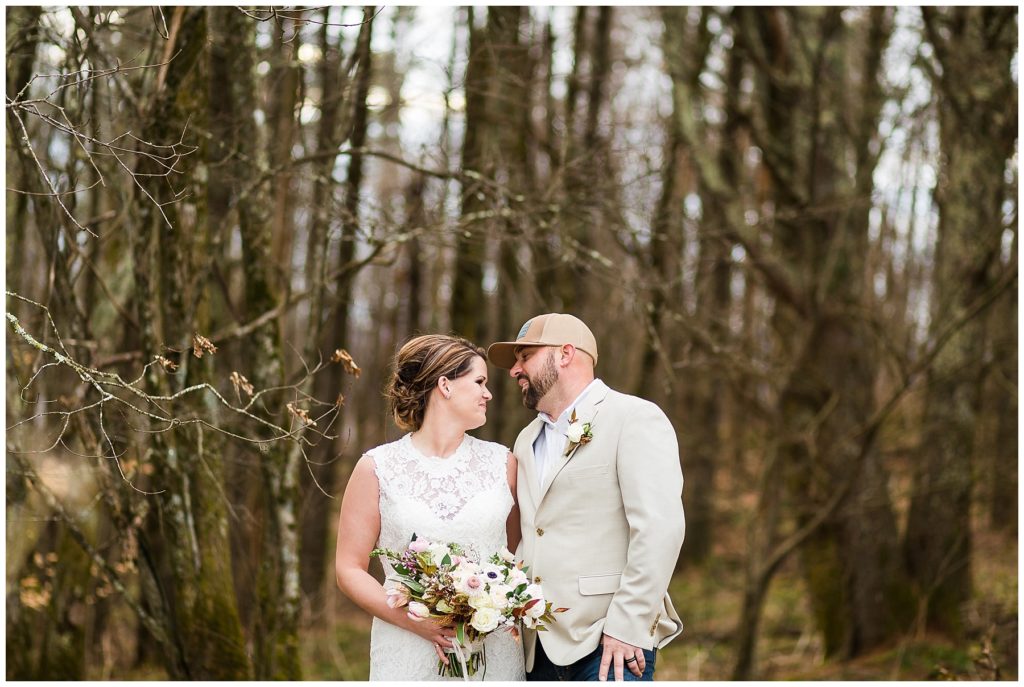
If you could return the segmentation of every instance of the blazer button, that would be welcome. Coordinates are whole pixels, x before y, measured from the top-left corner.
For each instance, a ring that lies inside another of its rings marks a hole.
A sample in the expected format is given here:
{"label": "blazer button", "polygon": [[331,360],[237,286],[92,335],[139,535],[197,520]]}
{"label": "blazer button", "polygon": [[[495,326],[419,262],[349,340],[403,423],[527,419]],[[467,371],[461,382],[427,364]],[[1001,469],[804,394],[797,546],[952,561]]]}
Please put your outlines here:
{"label": "blazer button", "polygon": [[535,576],[534,581],[535,583],[539,584],[542,582],[542,578],[539,576]]}
{"label": "blazer button", "polygon": [[536,532],[538,536],[542,536],[544,535],[544,531],[542,528],[538,528],[537,527]]}

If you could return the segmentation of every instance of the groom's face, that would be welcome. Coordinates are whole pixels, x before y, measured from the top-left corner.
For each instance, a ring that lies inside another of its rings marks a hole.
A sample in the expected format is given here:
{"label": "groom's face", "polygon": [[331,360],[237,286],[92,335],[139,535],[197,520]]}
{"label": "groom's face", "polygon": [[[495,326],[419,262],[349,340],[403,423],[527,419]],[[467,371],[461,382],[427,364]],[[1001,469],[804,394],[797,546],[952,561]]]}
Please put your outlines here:
{"label": "groom's face", "polygon": [[555,347],[525,347],[516,354],[517,362],[511,371],[520,387],[522,392],[524,405],[531,410],[537,410],[540,402],[557,381],[559,376],[555,358]]}

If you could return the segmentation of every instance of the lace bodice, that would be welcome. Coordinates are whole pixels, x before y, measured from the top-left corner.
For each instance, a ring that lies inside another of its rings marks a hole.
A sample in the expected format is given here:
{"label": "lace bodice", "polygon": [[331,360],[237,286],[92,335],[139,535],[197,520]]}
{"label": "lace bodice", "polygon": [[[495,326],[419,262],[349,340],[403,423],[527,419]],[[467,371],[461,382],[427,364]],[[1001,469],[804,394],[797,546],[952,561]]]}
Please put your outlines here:
{"label": "lace bodice", "polygon": [[[404,550],[414,534],[435,542],[456,542],[480,556],[488,556],[507,544],[506,522],[514,501],[507,482],[507,447],[466,435],[456,452],[447,458],[424,456],[413,444],[409,433],[398,440],[377,447],[366,453],[373,461],[379,487],[380,531],[377,547]],[[370,680],[439,680],[436,671],[437,658],[431,643],[410,632],[375,618],[371,632]],[[472,679],[520,681],[525,679],[522,646],[506,632],[497,632],[486,638],[487,664],[486,676],[479,673]]]}
{"label": "lace bodice", "polygon": [[373,458],[380,491],[381,528],[378,546],[400,550],[408,544],[413,533],[433,541],[453,541],[474,549],[480,555],[488,555],[506,544],[506,520],[513,503],[507,480],[507,447],[466,435],[455,453],[446,458],[424,456],[412,443],[411,434],[407,434],[397,441],[377,447],[367,454]]}

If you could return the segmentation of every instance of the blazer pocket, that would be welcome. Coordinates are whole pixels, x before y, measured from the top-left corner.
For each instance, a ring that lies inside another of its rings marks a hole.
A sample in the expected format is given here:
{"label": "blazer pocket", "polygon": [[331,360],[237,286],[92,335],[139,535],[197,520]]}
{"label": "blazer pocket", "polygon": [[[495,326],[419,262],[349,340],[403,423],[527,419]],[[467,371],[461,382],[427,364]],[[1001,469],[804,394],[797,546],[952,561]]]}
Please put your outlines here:
{"label": "blazer pocket", "polygon": [[608,474],[609,470],[607,465],[598,465],[599,466],[566,469],[565,472],[566,477],[573,480],[586,479],[591,479],[604,477]]}
{"label": "blazer pocket", "polygon": [[621,579],[621,573],[613,573],[609,574],[582,576],[578,577],[579,593],[584,596],[608,594],[612,594],[619,590]]}

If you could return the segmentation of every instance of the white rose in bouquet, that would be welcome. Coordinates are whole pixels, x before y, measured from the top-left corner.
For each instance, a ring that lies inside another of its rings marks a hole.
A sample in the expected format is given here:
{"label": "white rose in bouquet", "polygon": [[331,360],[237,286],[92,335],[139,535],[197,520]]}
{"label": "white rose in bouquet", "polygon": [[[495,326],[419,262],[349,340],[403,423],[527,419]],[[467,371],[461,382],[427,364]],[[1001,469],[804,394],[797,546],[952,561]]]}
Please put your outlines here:
{"label": "white rose in bouquet", "polygon": [[540,598],[539,602],[535,604],[525,611],[525,616],[536,620],[540,618],[545,612],[546,603],[544,599]]}
{"label": "white rose in bouquet", "polygon": [[508,583],[514,587],[518,587],[520,585],[529,581],[528,577],[520,568],[513,568],[509,571],[507,579]]}
{"label": "white rose in bouquet", "polygon": [[482,590],[477,593],[469,596],[468,601],[469,606],[478,610],[486,608],[491,609],[495,608],[491,595]]}
{"label": "white rose in bouquet", "polygon": [[503,584],[492,584],[490,588],[490,594],[495,607],[498,609],[503,609],[508,607],[508,594],[513,591],[513,587]]}
{"label": "white rose in bouquet", "polygon": [[496,629],[499,623],[501,616],[497,610],[493,608],[480,608],[474,613],[470,622],[473,628],[482,633],[487,633]]}
{"label": "white rose in bouquet", "polygon": [[448,546],[442,543],[431,543],[427,549],[431,556],[435,565],[440,565],[444,557],[450,554]]}
{"label": "white rose in bouquet", "polygon": [[529,584],[524,593],[526,595],[532,599],[535,598],[543,599],[543,592],[541,586],[537,584]]}
{"label": "white rose in bouquet", "polygon": [[545,612],[546,604],[540,585],[532,584],[526,588],[525,593],[529,598],[537,601],[524,613],[524,621],[528,618],[535,621],[541,617]]}
{"label": "white rose in bouquet", "polygon": [[515,558],[513,553],[509,551],[507,547],[502,547],[498,554],[499,558],[504,561],[508,563],[513,563]]}
{"label": "white rose in bouquet", "polygon": [[480,569],[479,566],[472,562],[463,558],[459,557],[461,560],[456,562],[453,560],[456,564],[454,569],[452,571],[452,576],[462,576],[475,575],[480,573]]}

